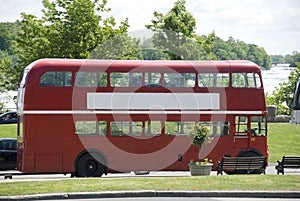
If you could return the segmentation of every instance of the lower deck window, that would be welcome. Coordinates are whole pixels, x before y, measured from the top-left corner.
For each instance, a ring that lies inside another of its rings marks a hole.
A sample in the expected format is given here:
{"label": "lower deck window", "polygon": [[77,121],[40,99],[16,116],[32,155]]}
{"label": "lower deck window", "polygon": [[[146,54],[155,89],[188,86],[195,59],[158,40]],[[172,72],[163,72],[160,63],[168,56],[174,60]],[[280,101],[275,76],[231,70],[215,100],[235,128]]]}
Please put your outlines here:
{"label": "lower deck window", "polygon": [[161,122],[159,121],[146,121],[145,124],[145,134],[148,136],[152,136],[150,135],[157,136],[161,135],[162,130],[161,132],[162,127],[161,126]]}
{"label": "lower deck window", "polygon": [[251,117],[245,116],[236,116],[235,121],[235,135],[246,135],[249,133],[253,136],[265,136],[267,131],[266,128],[266,118],[263,116],[249,116]]}
{"label": "lower deck window", "polygon": [[229,122],[200,122],[198,123],[199,127],[201,125],[207,127],[209,132],[208,135],[213,136],[225,136],[229,135],[229,130],[230,126]]}
{"label": "lower deck window", "polygon": [[78,135],[101,135],[105,136],[107,132],[107,123],[104,121],[77,121],[75,124],[75,133]]}
{"label": "lower deck window", "polygon": [[170,135],[176,135],[180,134],[187,135],[193,132],[195,126],[195,122],[165,122],[165,134]]}
{"label": "lower deck window", "polygon": [[265,136],[266,134],[266,118],[263,116],[252,116],[251,119],[251,125],[250,132],[252,136]]}
{"label": "lower deck window", "polygon": [[110,125],[110,131],[111,135],[116,136],[141,136],[142,132],[142,122],[111,122]]}
{"label": "lower deck window", "polygon": [[[108,132],[112,136],[143,136],[141,135],[150,136],[160,136],[163,132],[167,135],[188,135],[195,131],[194,130],[195,126],[203,126],[208,127],[209,135],[214,136],[224,136],[229,135],[229,129],[230,127],[229,122],[205,122],[183,121],[185,122],[169,121],[164,122],[158,121],[122,121],[116,122],[96,121],[75,121],[75,135],[95,135],[106,136]],[[262,124],[254,124],[259,126],[259,131],[264,131],[264,128]],[[164,129],[162,128],[164,124]]]}

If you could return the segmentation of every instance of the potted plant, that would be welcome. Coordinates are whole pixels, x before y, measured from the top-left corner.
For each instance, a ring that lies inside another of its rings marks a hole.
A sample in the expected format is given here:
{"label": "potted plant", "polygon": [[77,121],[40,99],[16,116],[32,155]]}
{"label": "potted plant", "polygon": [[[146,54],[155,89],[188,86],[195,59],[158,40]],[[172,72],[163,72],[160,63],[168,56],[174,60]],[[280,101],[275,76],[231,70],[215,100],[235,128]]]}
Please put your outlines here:
{"label": "potted plant", "polygon": [[191,160],[189,164],[190,171],[192,176],[203,175],[210,175],[211,170],[213,163],[212,165],[212,160],[208,159],[209,158],[201,159],[200,157],[200,153],[202,146],[206,143],[212,142],[210,141],[212,140],[211,137],[207,134],[209,134],[209,132],[208,128],[202,125],[198,126],[195,126],[194,130],[193,131],[190,135],[192,139],[192,144],[196,146],[199,146],[199,157],[200,161],[193,162],[195,161]]}

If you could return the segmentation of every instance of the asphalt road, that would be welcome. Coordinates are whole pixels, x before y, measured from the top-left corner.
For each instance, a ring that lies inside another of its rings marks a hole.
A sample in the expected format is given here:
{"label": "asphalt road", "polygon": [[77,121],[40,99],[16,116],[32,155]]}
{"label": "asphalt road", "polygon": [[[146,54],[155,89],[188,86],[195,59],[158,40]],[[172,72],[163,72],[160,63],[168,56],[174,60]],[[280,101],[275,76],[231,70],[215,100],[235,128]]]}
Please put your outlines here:
{"label": "asphalt road", "polygon": [[283,199],[284,198],[223,198],[209,198],[203,197],[199,198],[189,197],[178,197],[164,197],[146,198],[139,197],[135,198],[109,198],[89,199],[75,199],[72,201],[286,201],[291,201],[296,199],[291,199],[287,198]]}

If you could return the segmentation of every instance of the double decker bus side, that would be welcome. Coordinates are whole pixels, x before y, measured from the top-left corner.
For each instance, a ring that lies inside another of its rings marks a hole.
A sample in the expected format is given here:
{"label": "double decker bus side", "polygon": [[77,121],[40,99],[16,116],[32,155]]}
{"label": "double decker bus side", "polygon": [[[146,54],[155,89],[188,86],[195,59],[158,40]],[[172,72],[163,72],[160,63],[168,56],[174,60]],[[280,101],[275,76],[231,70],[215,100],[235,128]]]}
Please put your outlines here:
{"label": "double decker bus side", "polygon": [[224,156],[267,156],[267,132],[266,109],[264,91],[260,69],[256,64],[248,61],[130,61],[51,59],[43,59],[35,62],[25,68],[22,80],[19,87],[18,106],[18,170],[27,173],[69,173],[79,176],[100,176],[104,173],[145,170],[149,171],[158,170],[183,171],[188,170],[188,163],[191,159],[198,160],[199,149],[191,144],[191,139],[188,134],[193,130],[194,126],[203,125],[207,127],[213,139],[211,143],[203,147],[201,158],[209,158],[213,160],[215,169],[217,162]]}

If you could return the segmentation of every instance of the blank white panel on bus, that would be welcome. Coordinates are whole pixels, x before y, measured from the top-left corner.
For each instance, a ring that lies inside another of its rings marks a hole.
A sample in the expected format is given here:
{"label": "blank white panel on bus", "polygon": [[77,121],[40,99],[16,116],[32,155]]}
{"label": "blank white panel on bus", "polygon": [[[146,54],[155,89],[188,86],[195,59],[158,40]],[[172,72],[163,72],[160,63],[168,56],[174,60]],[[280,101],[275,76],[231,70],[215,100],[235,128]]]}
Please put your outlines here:
{"label": "blank white panel on bus", "polygon": [[216,110],[220,109],[220,95],[217,93],[196,94],[194,93],[87,93],[87,109],[123,110]]}

